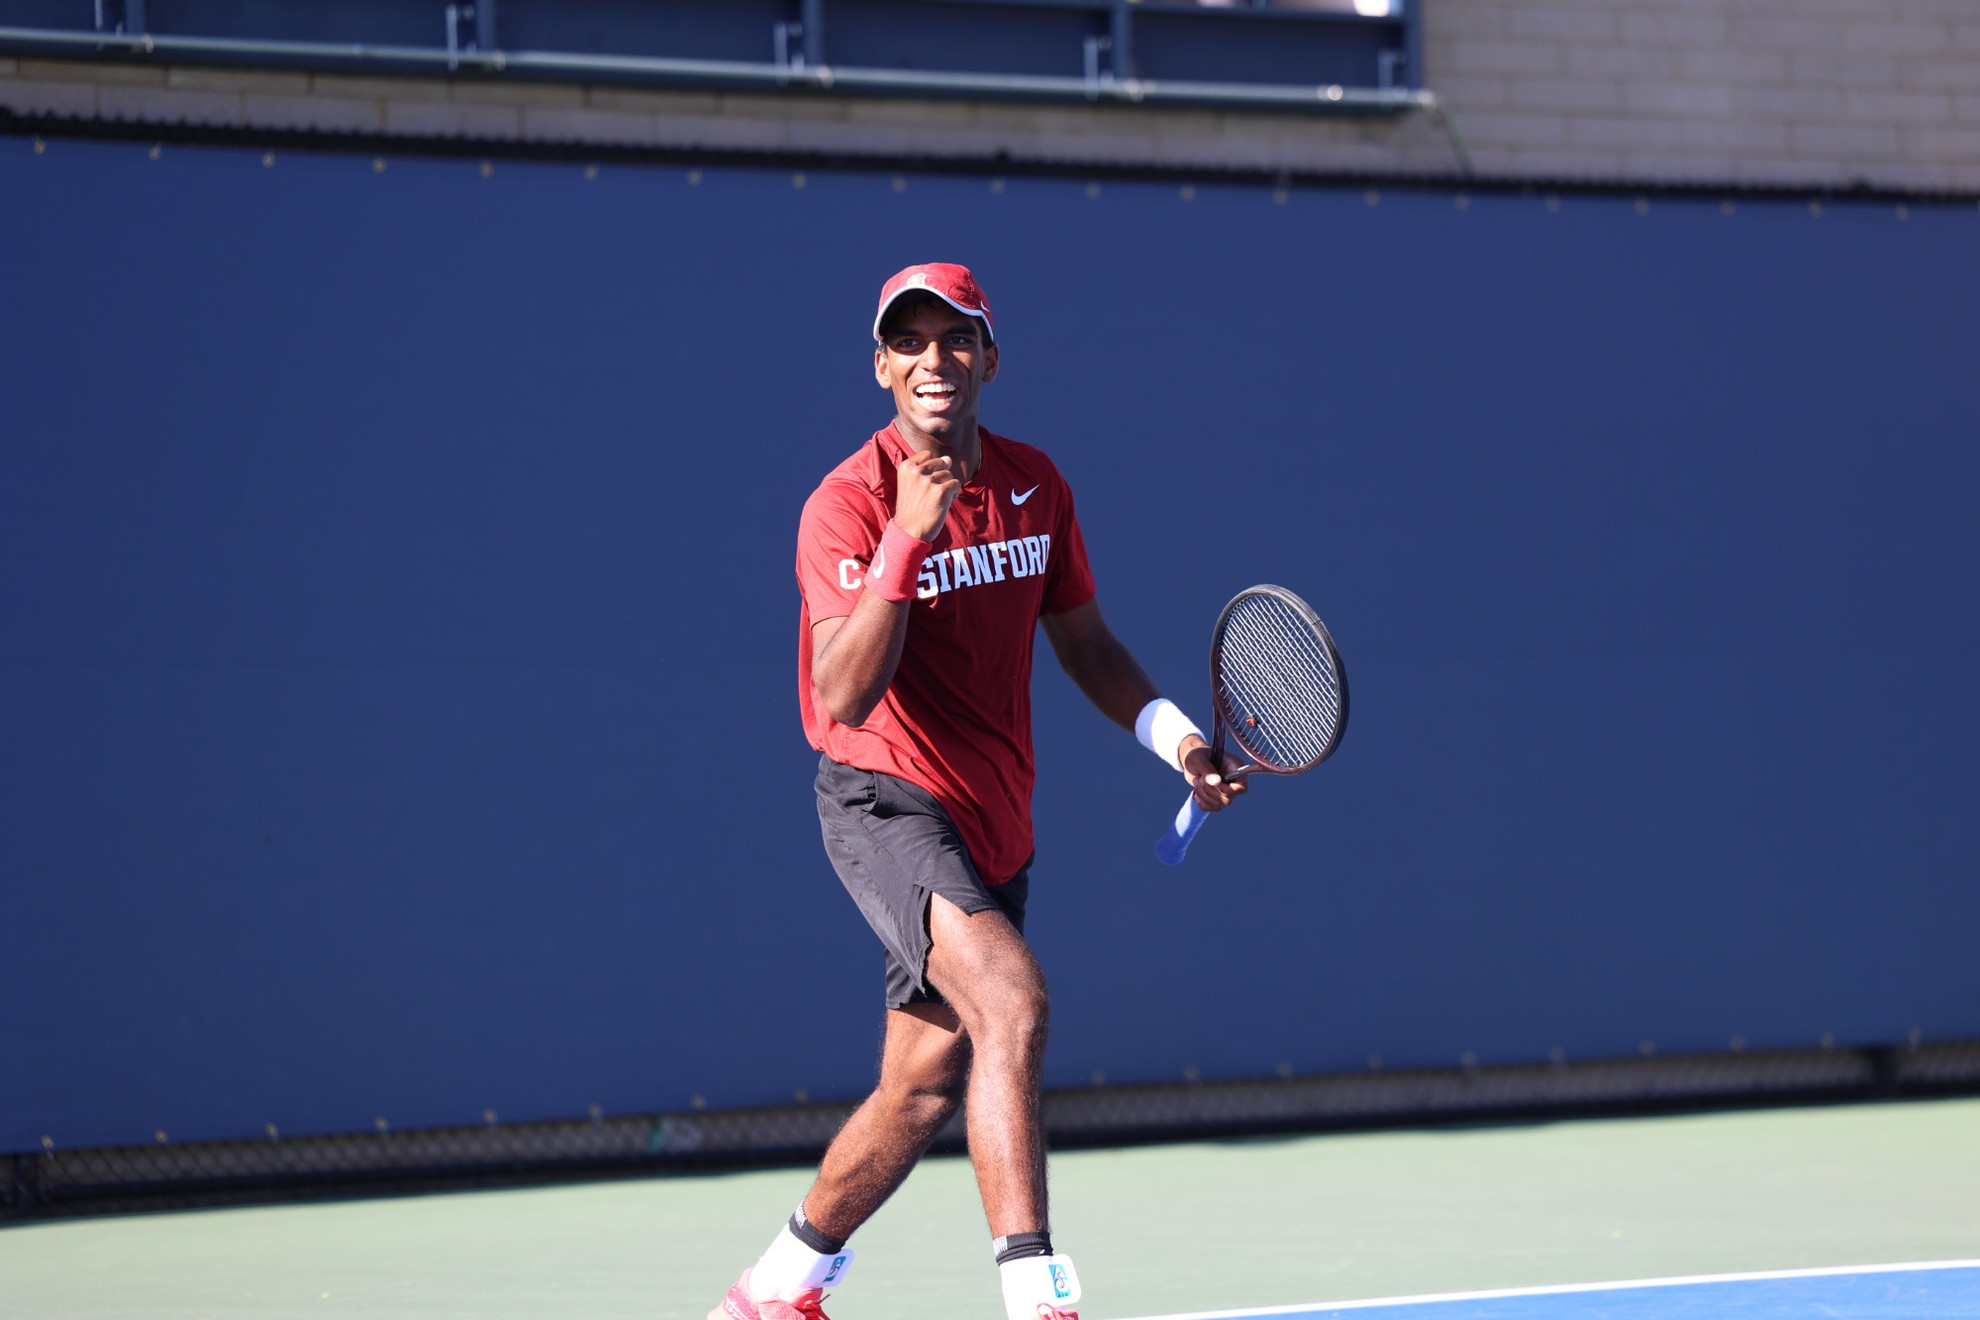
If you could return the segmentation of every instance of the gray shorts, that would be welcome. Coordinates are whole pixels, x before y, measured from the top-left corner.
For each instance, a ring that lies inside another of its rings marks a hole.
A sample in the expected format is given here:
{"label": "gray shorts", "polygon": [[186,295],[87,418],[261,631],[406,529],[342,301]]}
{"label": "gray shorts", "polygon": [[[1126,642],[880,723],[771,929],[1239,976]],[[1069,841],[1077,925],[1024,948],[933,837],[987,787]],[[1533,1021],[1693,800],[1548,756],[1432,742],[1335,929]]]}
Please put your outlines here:
{"label": "gray shorts", "polygon": [[939,894],[966,914],[998,909],[1022,933],[1030,860],[1009,882],[993,887],[983,884],[954,825],[940,804],[926,790],[892,775],[849,767],[822,755],[815,784],[825,850],[844,885],[885,948],[886,1007],[945,1002],[925,981],[930,939],[928,920],[931,895]]}

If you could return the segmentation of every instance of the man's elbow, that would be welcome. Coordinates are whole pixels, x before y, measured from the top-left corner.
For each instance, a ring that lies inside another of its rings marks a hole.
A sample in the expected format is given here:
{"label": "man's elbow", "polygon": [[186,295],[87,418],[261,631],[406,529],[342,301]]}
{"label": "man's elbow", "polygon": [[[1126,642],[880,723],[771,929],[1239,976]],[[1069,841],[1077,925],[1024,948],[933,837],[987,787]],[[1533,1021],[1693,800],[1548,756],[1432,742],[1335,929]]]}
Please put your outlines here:
{"label": "man's elbow", "polygon": [[814,680],[814,687],[820,698],[827,714],[838,724],[850,727],[860,727],[871,714],[875,703],[860,701],[854,698],[828,691],[826,687]]}
{"label": "man's elbow", "polygon": [[1058,656],[1063,671],[1082,689],[1103,678],[1110,670],[1112,657],[1102,645],[1084,644],[1068,648]]}

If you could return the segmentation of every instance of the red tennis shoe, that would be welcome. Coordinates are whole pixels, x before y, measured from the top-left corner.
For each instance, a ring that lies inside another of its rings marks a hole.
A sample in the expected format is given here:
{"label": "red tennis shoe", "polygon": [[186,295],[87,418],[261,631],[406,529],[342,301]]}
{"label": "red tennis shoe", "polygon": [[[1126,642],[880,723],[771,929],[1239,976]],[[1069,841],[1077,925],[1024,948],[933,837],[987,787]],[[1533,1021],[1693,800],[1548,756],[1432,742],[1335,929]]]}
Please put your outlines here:
{"label": "red tennis shoe", "polygon": [[814,1289],[802,1294],[794,1301],[769,1300],[760,1302],[753,1300],[749,1291],[750,1271],[746,1269],[724,1298],[721,1304],[709,1313],[707,1320],[831,1320],[822,1309],[823,1289]]}

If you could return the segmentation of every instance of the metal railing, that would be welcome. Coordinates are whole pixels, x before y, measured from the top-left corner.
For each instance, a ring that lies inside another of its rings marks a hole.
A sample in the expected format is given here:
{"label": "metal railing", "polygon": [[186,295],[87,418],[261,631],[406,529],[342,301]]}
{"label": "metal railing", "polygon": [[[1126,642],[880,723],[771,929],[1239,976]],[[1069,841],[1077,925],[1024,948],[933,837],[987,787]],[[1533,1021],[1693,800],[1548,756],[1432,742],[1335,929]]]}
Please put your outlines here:
{"label": "metal railing", "polygon": [[[1303,113],[1425,113],[1444,129],[1463,173],[1471,173],[1470,160],[1454,120],[1432,91],[1405,87],[1365,88],[1340,85],[1257,84],[1169,79],[1117,78],[1099,69],[1100,46],[1091,44],[1082,77],[849,67],[810,63],[793,55],[796,33],[785,26],[784,59],[762,62],[568,52],[483,50],[452,39],[442,47],[0,26],[0,46],[62,52],[286,62],[322,67],[357,66],[451,75],[467,70],[493,76],[510,73],[565,80],[603,80],[661,86],[718,87],[772,91],[1109,103],[1124,105],[1217,107]],[[450,39],[460,18],[457,11],[448,24]]]}

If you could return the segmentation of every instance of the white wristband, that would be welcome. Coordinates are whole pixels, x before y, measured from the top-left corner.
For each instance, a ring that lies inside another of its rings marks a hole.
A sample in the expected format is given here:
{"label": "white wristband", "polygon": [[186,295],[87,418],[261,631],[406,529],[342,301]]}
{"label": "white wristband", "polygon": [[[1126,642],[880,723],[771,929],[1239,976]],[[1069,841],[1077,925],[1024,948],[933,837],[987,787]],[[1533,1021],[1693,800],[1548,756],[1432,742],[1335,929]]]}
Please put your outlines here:
{"label": "white wristband", "polygon": [[1165,698],[1156,698],[1145,705],[1137,715],[1135,727],[1136,737],[1141,744],[1180,772],[1182,768],[1179,752],[1180,744],[1190,734],[1202,738],[1202,733],[1174,703]]}

